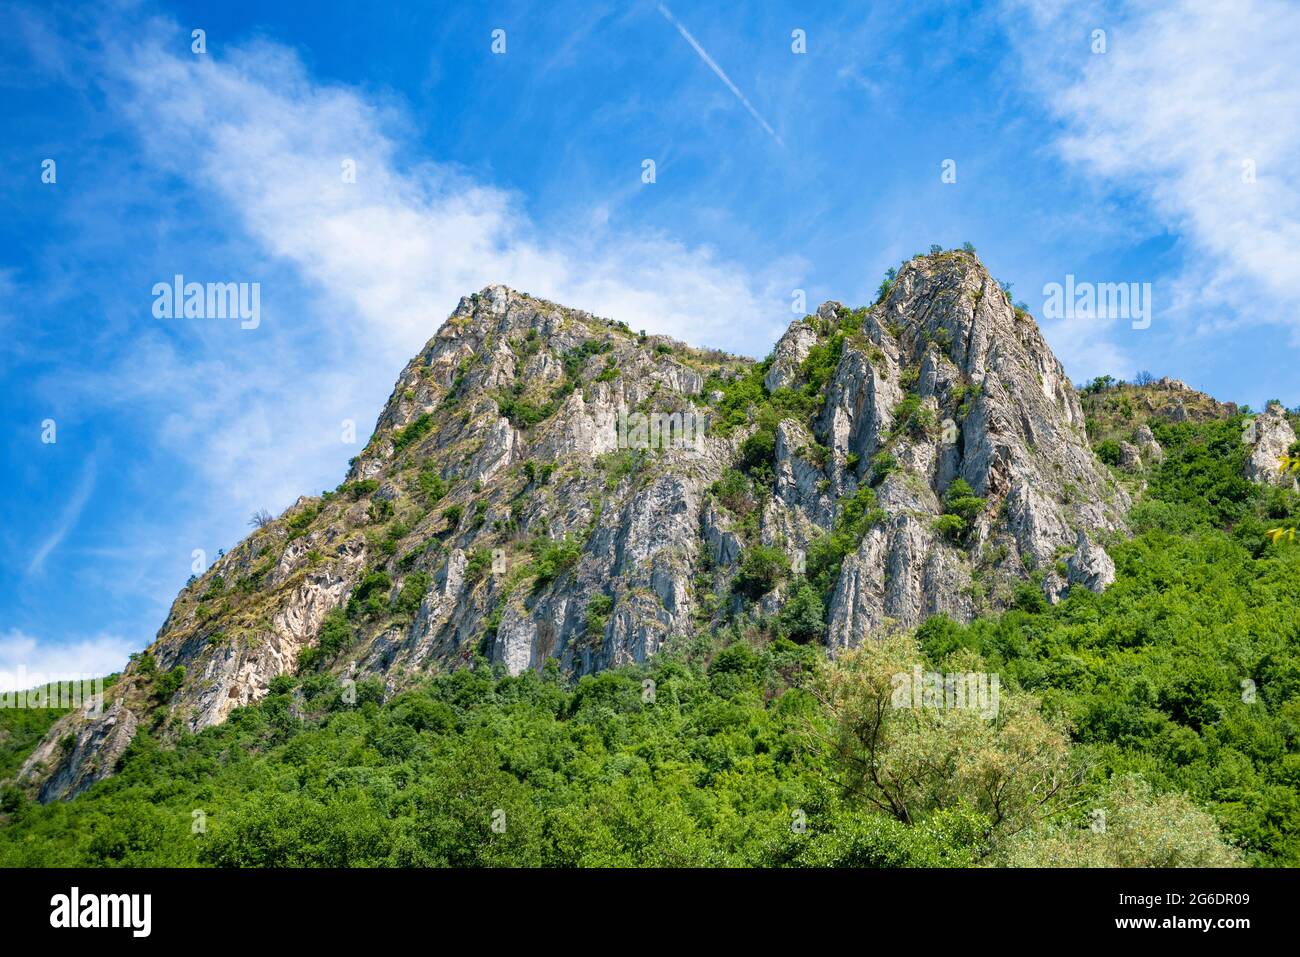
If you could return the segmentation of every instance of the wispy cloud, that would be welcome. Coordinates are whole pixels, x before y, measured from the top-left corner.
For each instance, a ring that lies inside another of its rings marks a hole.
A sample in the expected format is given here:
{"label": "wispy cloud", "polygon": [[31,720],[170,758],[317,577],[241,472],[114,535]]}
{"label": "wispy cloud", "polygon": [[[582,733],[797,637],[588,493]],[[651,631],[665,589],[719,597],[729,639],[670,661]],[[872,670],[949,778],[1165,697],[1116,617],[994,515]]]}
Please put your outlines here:
{"label": "wispy cloud", "polygon": [[[1300,85],[1291,62],[1300,46],[1300,7],[1285,0],[1246,0],[1228,5],[1214,0],[1185,0],[1159,5],[1041,0],[1013,0],[1009,32],[1023,49],[1027,77],[1063,124],[1055,144],[1065,159],[1146,201],[1162,226],[1186,239],[1187,256],[1168,316],[1181,320],[1184,331],[1208,332],[1236,322],[1277,322],[1300,331],[1300,192],[1295,191],[1293,169],[1300,156],[1300,127],[1290,120],[1300,114]],[[1091,34],[1094,29],[1105,29],[1105,52],[1092,52]]]}
{"label": "wispy cloud", "polygon": [[0,634],[0,692],[22,690],[50,681],[107,675],[124,668],[134,644],[131,640],[109,635],[102,635],[70,642],[40,640],[22,631],[12,629]]}
{"label": "wispy cloud", "polygon": [[40,571],[49,555],[60,545],[77,522],[94,488],[96,477],[96,454],[92,453],[86,460],[76,486],[65,504],[55,527],[34,553],[28,565],[28,573],[32,574]]}
{"label": "wispy cloud", "polygon": [[658,10],[670,24],[672,24],[706,64],[728,88],[750,114],[777,144],[784,148],[785,144],[768,122],[753,106],[748,99],[698,42],[682,23],[677,19],[665,5],[659,3]]}
{"label": "wispy cloud", "polygon": [[[151,254],[160,280],[206,267],[212,274],[188,278],[262,281],[262,324],[257,330],[229,332],[207,324],[151,320],[145,283],[129,352],[58,387],[81,403],[146,411],[154,442],[187,468],[187,496],[204,506],[190,528],[168,528],[172,555],[211,543],[216,524],[226,545],[256,507],[283,508],[298,496],[336,485],[359,446],[341,444],[341,422],[351,418],[362,443],[402,365],[424,345],[462,296],[497,282],[691,342],[752,354],[764,354],[789,319],[789,293],[808,266],[794,256],[760,272],[656,230],[629,230],[591,213],[588,226],[562,235],[545,231],[525,213],[517,195],[467,175],[460,166],[429,159],[406,139],[412,126],[400,103],[314,80],[291,49],[268,42],[224,46],[220,53],[196,58],[171,42],[173,25],[158,23],[116,33],[93,64],[110,107],[142,145],[139,156],[167,183],[182,183],[189,201],[221,211],[224,244],[215,249],[169,244]],[[356,182],[343,181],[342,161],[355,162]],[[145,194],[136,205],[173,203]]]}

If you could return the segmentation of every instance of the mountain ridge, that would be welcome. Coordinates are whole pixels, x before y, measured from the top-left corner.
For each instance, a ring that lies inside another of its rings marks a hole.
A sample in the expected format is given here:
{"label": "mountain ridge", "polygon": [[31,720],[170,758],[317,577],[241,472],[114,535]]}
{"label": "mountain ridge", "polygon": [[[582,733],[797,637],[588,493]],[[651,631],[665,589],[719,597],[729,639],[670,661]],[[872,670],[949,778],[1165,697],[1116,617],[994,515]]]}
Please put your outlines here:
{"label": "mountain ridge", "polygon": [[[1104,540],[1121,533],[1130,498],[1089,447],[1079,397],[1030,316],[1016,308],[972,252],[956,250],[915,257],[905,263],[874,305],[854,310],[832,301],[793,323],[761,363],[633,332],[624,325],[495,285],[465,298],[400,374],[368,442],[338,490],[299,501],[250,535],[180,592],[151,648],[129,666],[102,716],[71,715],[59,722],[25,764],[20,776],[46,800],[72,795],[107,775],[141,726],[170,738],[224,721],[232,709],[263,698],[278,676],[325,668],[343,679],[378,675],[390,695],[430,668],[454,668],[483,655],[513,675],[553,659],[575,676],[637,661],[741,618],[804,614],[799,633],[836,651],[942,613],[960,621],[1013,603],[1026,583],[1054,602],[1074,587],[1103,588],[1114,575]],[[636,414],[698,416],[706,425],[702,447],[620,448],[619,417]]]}

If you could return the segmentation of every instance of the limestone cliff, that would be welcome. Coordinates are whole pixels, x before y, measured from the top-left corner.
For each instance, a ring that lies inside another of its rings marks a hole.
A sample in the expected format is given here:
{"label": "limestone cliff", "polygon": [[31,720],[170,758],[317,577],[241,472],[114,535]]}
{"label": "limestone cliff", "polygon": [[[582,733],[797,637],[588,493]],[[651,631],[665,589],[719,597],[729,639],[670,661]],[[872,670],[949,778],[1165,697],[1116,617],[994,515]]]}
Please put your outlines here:
{"label": "limestone cliff", "polygon": [[[1103,539],[1120,528],[1129,500],[1089,449],[1079,397],[1030,316],[1017,310],[973,254],[955,251],[914,258],[877,304],[855,311],[833,302],[794,322],[764,363],[687,347],[496,285],[465,299],[401,374],[368,442],[337,491],[298,502],[233,548],[179,594],[153,645],[128,668],[102,715],[71,714],[58,723],[21,772],[44,800],[76,794],[107,774],[138,728],[166,739],[222,722],[234,707],[259,699],[281,674],[323,673],[345,680],[381,679],[388,694],[428,669],[451,669],[482,654],[513,674],[554,661],[575,676],[638,660],[735,620],[775,614],[804,582],[805,562],[845,537],[846,517],[862,512],[832,566],[822,562],[823,640],[832,650],[862,643],[884,628],[914,626],[936,611],[961,619],[1008,604],[1016,584],[1030,579],[1053,601],[1071,587],[1103,588],[1114,576]],[[756,579],[746,559],[776,552],[786,558]]]}

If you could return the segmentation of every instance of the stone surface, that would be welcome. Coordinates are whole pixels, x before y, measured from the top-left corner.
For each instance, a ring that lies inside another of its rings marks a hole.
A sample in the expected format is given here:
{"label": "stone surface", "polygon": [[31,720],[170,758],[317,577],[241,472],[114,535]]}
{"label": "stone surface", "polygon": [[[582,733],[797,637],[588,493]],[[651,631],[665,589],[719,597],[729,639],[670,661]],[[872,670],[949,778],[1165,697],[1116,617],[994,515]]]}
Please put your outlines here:
{"label": "stone surface", "polygon": [[[1296,440],[1296,435],[1281,406],[1273,404],[1253,420],[1253,446],[1245,466],[1245,477],[1252,481],[1284,487],[1297,487],[1294,473],[1282,470],[1281,461]],[[1247,441],[1251,437],[1248,430]]]}

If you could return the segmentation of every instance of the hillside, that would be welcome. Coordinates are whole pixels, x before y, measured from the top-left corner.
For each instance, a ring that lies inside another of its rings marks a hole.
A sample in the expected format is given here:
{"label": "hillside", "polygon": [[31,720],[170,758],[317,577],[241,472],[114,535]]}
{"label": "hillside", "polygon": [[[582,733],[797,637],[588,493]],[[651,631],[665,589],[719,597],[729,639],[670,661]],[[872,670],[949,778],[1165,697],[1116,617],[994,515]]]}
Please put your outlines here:
{"label": "hillside", "polygon": [[[909,259],[865,309],[829,303],[793,323],[763,363],[690,348],[497,286],[465,300],[407,367],[343,485],[269,520],[180,593],[156,640],[114,687],[103,719],[70,714],[51,729],[4,792],[0,863],[962,865],[1295,863],[1297,855],[1296,552],[1268,529],[1296,524],[1298,493],[1274,462],[1296,439],[1281,409],[1259,416],[1248,443],[1238,409],[1166,384],[1076,391],[1039,332],[968,250]],[[999,677],[1002,703],[988,716],[960,708],[880,706],[911,669]],[[702,422],[700,440],[647,448],[637,414]],[[1107,441],[1137,450],[1116,459]]]}
{"label": "hillside", "polygon": [[[153,645],[127,671],[101,719],[61,721],[23,769],[44,800],[75,794],[105,775],[143,723],[166,740],[222,722],[233,708],[260,699],[277,676],[326,670],[344,677],[381,676],[390,694],[429,671],[466,663],[480,653],[515,676],[552,658],[575,677],[637,661],[752,613],[770,614],[794,595],[811,613],[800,637],[843,649],[941,611],[958,620],[1009,605],[1018,583],[1030,577],[1050,601],[1076,586],[1102,587],[1113,572],[1097,537],[1120,529],[1129,498],[1089,450],[1077,395],[1029,315],[1016,310],[973,253],[951,250],[908,260],[874,306],[854,311],[833,302],[791,325],[767,362],[752,363],[632,333],[620,325],[497,286],[464,300],[400,376],[371,438],[337,491],[297,503],[233,548],[179,594]],[[651,442],[640,417],[700,423],[698,442]]]}

